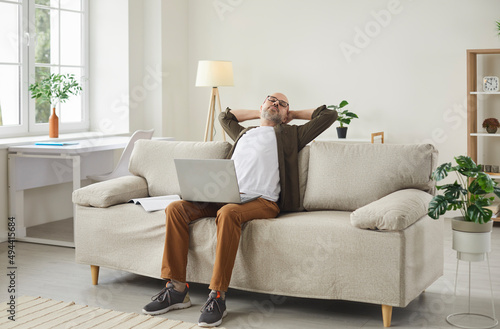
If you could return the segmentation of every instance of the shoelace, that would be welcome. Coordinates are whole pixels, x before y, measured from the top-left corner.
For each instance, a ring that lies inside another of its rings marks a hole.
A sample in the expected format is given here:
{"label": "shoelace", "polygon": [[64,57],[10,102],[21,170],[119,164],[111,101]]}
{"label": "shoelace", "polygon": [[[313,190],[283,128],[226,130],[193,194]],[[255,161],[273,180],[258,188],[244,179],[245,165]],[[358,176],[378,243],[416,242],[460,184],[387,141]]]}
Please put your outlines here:
{"label": "shoelace", "polygon": [[[200,312],[202,312],[206,309],[208,312],[212,312],[214,308],[214,305],[216,305],[218,311],[222,314],[220,307],[219,302],[215,296],[210,295],[208,300],[207,301],[200,310]],[[217,297],[219,297],[218,295]]]}
{"label": "shoelace", "polygon": [[169,288],[165,287],[157,294],[155,295],[151,298],[152,301],[156,301],[163,302],[165,299],[166,296],[168,298],[168,302],[169,304],[171,303],[170,290]]}

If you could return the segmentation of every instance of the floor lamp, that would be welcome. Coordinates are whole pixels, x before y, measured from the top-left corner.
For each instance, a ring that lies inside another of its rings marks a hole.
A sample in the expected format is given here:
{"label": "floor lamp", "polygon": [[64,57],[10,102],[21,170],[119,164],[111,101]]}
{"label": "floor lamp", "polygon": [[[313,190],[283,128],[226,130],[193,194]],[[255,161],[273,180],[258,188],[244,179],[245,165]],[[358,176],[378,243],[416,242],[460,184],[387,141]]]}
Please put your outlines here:
{"label": "floor lamp", "polygon": [[[196,81],[196,87],[212,87],[212,89],[209,106],[206,125],[204,141],[213,141],[214,133],[215,107],[217,101],[219,113],[221,112],[220,98],[218,90],[219,86],[234,86],[233,77],[232,61],[213,61],[203,60],[198,62],[198,67]],[[223,139],[226,141],[224,131],[222,130]]]}

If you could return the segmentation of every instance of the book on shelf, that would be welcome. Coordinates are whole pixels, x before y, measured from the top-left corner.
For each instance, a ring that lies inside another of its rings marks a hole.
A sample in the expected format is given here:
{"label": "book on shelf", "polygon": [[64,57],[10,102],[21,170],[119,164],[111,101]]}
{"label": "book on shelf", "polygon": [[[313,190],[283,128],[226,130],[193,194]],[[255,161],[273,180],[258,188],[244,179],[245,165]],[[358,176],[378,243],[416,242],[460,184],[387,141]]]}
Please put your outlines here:
{"label": "book on shelf", "polygon": [[164,209],[172,202],[180,199],[180,195],[166,195],[164,196],[150,197],[142,198],[138,198],[129,200],[129,203],[133,203],[137,205],[141,205],[145,211],[150,212]]}

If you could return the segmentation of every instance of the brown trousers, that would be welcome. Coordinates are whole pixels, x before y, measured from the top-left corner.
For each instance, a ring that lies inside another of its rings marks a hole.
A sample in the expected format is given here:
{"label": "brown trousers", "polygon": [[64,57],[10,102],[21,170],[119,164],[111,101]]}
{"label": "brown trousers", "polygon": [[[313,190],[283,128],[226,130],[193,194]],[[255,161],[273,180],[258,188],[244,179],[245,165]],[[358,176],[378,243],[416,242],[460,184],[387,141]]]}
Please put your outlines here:
{"label": "brown trousers", "polygon": [[275,218],[280,212],[279,208],[275,202],[260,198],[244,204],[199,203],[184,201],[177,201],[170,204],[166,209],[166,234],[161,274],[162,278],[176,280],[182,282],[186,282],[186,272],[189,244],[189,224],[194,220],[205,217],[216,217],[217,233],[217,242],[214,268],[209,289],[227,292],[239,244],[242,224],[253,219],[264,219]]}

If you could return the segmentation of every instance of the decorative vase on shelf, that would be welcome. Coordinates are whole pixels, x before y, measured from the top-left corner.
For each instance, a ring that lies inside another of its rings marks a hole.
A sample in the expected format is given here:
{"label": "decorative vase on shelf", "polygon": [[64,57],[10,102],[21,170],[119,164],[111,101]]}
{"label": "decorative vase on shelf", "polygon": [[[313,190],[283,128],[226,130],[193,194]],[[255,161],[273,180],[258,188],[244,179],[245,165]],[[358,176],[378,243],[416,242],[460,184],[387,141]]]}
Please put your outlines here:
{"label": "decorative vase on shelf", "polygon": [[53,107],[52,110],[52,112],[49,118],[49,137],[52,138],[58,138],[58,133],[59,129],[58,118],[55,112],[55,107]]}
{"label": "decorative vase on shelf", "polygon": [[486,131],[491,134],[497,133],[496,132],[498,127],[500,127],[500,122],[495,118],[487,118],[483,121],[482,126],[484,128],[486,128]]}
{"label": "decorative vase on shelf", "polygon": [[487,132],[491,134],[493,134],[497,132],[497,127],[493,126],[490,126],[486,127]]}
{"label": "decorative vase on shelf", "polygon": [[339,127],[335,128],[337,129],[337,135],[339,139],[344,139],[346,138],[347,130],[348,127]]}

